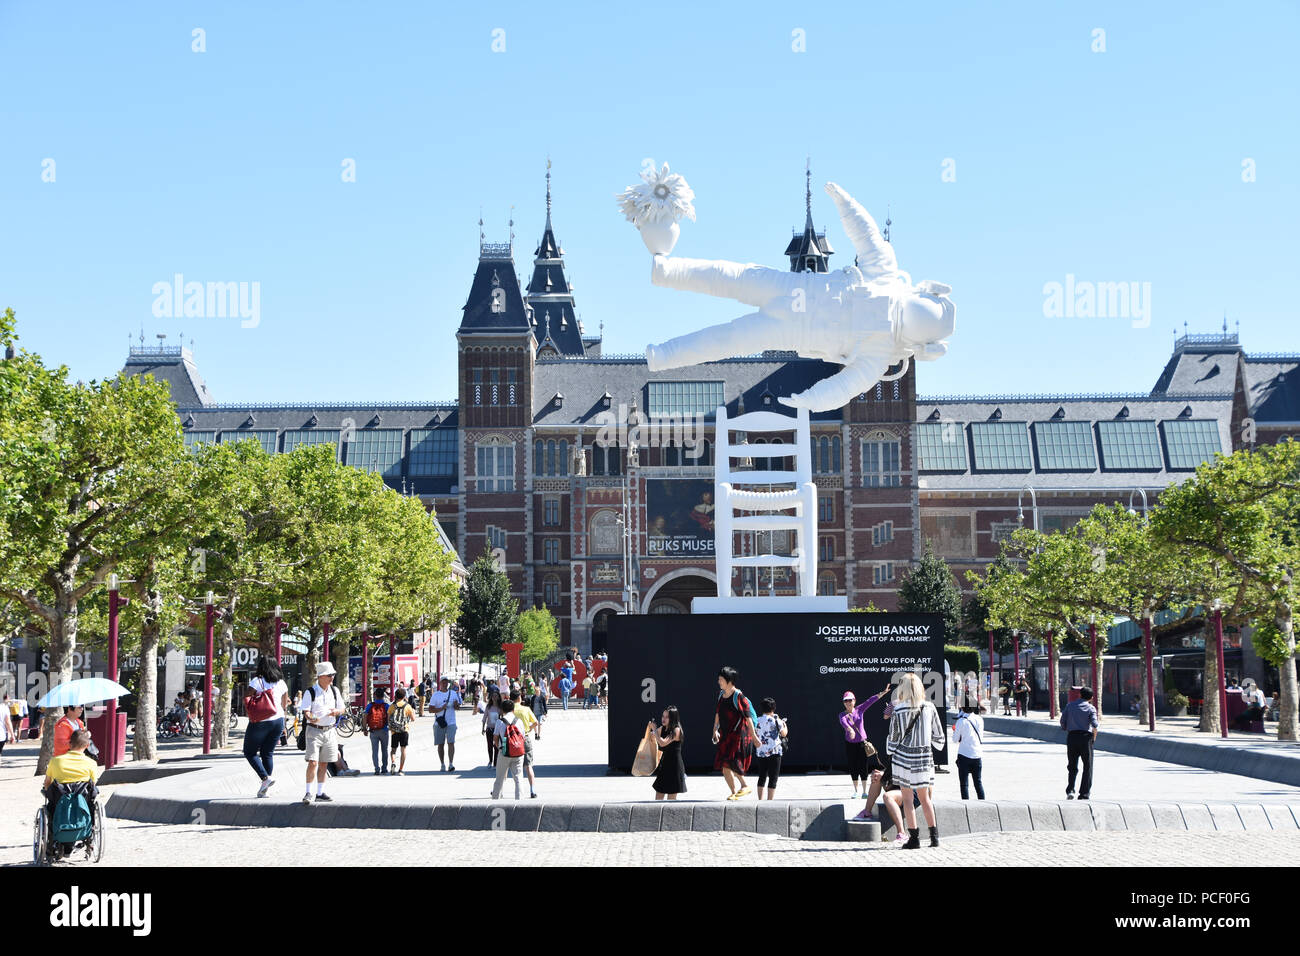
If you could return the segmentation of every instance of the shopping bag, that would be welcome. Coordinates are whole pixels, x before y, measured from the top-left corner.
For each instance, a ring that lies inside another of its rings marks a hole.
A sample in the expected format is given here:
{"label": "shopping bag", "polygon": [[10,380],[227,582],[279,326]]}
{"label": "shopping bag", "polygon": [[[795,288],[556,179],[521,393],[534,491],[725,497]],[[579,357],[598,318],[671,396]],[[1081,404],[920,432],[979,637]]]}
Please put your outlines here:
{"label": "shopping bag", "polygon": [[633,776],[643,777],[653,775],[656,771],[660,756],[659,749],[655,741],[653,731],[648,725],[637,752],[631,771]]}

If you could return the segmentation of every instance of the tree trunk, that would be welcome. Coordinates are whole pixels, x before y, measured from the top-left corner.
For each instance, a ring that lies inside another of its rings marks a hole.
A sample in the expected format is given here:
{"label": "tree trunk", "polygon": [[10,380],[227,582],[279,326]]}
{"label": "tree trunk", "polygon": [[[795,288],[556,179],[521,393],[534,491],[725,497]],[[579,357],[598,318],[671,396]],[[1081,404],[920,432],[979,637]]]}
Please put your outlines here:
{"label": "tree trunk", "polygon": [[233,601],[225,609],[222,616],[221,631],[216,655],[222,664],[219,672],[214,669],[214,680],[218,689],[212,720],[212,746],[213,750],[225,748],[228,743],[228,724],[231,702],[231,685],[234,644],[234,606]]}
{"label": "tree trunk", "polygon": [[339,688],[345,702],[349,701],[356,692],[356,689],[349,686],[348,669],[350,653],[350,642],[346,637],[333,641],[331,648],[331,657],[337,673],[335,683]]}
{"label": "tree trunk", "polygon": [[132,757],[134,761],[149,761],[157,758],[156,738],[157,670],[157,653],[160,642],[158,617],[154,611],[156,592],[150,592],[146,600],[150,602],[151,609],[146,614],[142,627],[135,732],[133,736]]}
{"label": "tree trunk", "polygon": [[1280,702],[1277,734],[1279,740],[1295,741],[1300,739],[1300,729],[1297,718],[1298,697],[1297,676],[1295,657],[1296,647],[1293,617],[1291,609],[1288,604],[1276,622],[1285,639],[1288,652],[1287,658],[1278,668],[1280,683]]}
{"label": "tree trunk", "polygon": [[1104,684],[1104,662],[1101,650],[1098,649],[1096,664],[1097,676],[1097,686],[1093,688],[1094,694],[1094,704],[1098,712],[1099,717],[1103,712]]}
{"label": "tree trunk", "polygon": [[257,623],[259,650],[259,656],[265,656],[275,659],[275,639],[274,616],[259,618]]}
{"label": "tree trunk", "polygon": [[1217,647],[1215,640],[1212,619],[1207,617],[1205,632],[1205,649],[1203,665],[1203,681],[1202,692],[1203,696],[1200,717],[1197,728],[1199,732],[1220,733],[1220,719],[1218,686],[1219,682]]}
{"label": "tree trunk", "polygon": [[[55,620],[50,623],[49,666],[47,673],[47,686],[51,689],[72,679],[73,668],[72,663],[76,645],[78,621],[78,606],[71,596],[76,571],[75,565],[58,574],[55,602]],[[52,708],[42,712],[42,726],[41,744],[35,775],[42,777],[53,755],[55,723],[62,714],[62,708]]]}

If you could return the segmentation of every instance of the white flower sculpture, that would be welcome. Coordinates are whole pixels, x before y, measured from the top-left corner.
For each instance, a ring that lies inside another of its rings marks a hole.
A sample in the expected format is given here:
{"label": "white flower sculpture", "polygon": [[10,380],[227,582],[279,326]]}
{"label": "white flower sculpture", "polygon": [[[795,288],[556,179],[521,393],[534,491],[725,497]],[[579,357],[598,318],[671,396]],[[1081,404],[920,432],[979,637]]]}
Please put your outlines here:
{"label": "white flower sculpture", "polygon": [[628,188],[616,198],[627,220],[637,226],[646,245],[653,254],[669,255],[680,233],[679,220],[684,217],[695,220],[694,193],[681,174],[670,173],[669,165],[665,162],[658,171],[652,165],[641,173],[642,183]]}

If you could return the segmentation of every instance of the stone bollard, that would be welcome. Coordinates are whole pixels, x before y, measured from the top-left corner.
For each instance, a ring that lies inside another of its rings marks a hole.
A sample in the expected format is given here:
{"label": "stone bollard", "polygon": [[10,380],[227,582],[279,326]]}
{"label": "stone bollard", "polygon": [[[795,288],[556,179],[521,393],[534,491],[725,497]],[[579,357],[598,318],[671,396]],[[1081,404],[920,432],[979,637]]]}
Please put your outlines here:
{"label": "stone bollard", "polygon": [[850,842],[862,842],[879,844],[881,840],[881,824],[877,821],[867,821],[847,820],[846,825],[846,839]]}

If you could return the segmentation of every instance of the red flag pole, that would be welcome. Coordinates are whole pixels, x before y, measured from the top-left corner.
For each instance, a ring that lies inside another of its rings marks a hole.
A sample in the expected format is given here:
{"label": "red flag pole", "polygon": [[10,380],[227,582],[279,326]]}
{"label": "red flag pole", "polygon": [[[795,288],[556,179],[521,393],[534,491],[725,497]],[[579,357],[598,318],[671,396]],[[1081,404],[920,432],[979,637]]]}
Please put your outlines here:
{"label": "red flag pole", "polygon": [[214,594],[208,591],[206,598],[205,625],[205,685],[202,691],[203,699],[202,703],[204,720],[203,729],[203,754],[211,753],[211,736],[212,732],[211,709],[213,673],[214,633]]}

